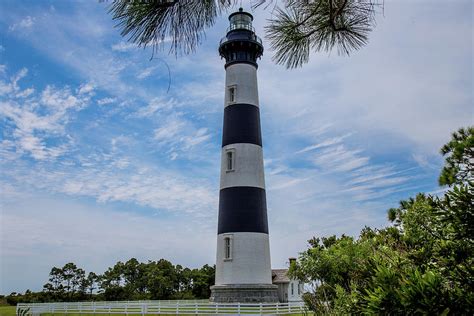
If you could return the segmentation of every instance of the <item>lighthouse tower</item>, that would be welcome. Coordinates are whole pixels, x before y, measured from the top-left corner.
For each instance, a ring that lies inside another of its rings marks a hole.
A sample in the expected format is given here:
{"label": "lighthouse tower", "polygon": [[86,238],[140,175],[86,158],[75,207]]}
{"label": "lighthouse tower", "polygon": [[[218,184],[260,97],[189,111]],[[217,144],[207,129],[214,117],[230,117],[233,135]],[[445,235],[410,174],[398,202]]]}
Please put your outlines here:
{"label": "lighthouse tower", "polygon": [[272,282],[266,202],[260,117],[257,82],[257,60],[263,53],[262,40],[255,34],[252,24],[253,16],[240,8],[238,12],[232,13],[229,17],[230,24],[226,36],[220,41],[219,52],[226,62],[225,66],[226,74],[220,186],[215,285],[211,287],[211,301],[218,302],[278,302],[277,287]]}

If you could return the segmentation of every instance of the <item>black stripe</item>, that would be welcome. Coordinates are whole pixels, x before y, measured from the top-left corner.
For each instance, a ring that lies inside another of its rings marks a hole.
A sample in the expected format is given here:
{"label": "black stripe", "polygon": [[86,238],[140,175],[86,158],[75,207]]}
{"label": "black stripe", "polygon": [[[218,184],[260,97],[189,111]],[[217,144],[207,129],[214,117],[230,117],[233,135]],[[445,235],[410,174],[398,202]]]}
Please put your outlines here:
{"label": "black stripe", "polygon": [[266,194],[264,189],[255,187],[228,187],[220,190],[219,205],[218,230],[218,234],[233,232],[249,232],[268,233],[268,225],[266,205]]}
{"label": "black stripe", "polygon": [[248,64],[253,66],[258,69],[258,64],[256,62],[240,60],[233,60],[235,61],[230,61],[225,64],[224,68],[226,69],[230,66],[236,64]]}
{"label": "black stripe", "polygon": [[224,111],[224,121],[222,145],[223,147],[229,144],[242,143],[250,143],[262,146],[259,108],[257,106],[249,104],[234,104],[226,107]]}

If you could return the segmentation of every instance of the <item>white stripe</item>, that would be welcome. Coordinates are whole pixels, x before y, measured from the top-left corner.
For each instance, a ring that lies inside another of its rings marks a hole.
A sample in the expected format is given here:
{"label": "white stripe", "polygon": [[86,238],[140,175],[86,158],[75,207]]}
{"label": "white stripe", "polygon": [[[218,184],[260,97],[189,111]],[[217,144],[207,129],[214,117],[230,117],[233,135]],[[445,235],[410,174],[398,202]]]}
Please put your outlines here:
{"label": "white stripe", "polygon": [[[261,146],[253,144],[244,143],[228,144],[222,148],[221,161],[221,168],[220,189],[238,186],[246,186],[257,187],[265,189],[265,185],[263,159],[263,151]],[[226,169],[228,166],[227,161],[227,156],[226,152],[230,150],[234,151],[234,167],[232,171]]]}
{"label": "white stripe", "polygon": [[[238,284],[272,284],[271,269],[271,263],[269,245],[269,238],[268,234],[260,233],[241,232],[239,233],[218,234],[217,245],[216,276],[215,285]],[[231,260],[225,260],[225,237],[231,237],[232,243]]]}
{"label": "white stripe", "polygon": [[[253,66],[248,64],[242,63],[239,63],[228,66],[226,70],[226,77],[225,102],[225,106],[235,103],[244,103],[259,106],[258,94],[257,77],[257,69]],[[235,87],[235,98],[233,103],[229,103],[229,87]]]}

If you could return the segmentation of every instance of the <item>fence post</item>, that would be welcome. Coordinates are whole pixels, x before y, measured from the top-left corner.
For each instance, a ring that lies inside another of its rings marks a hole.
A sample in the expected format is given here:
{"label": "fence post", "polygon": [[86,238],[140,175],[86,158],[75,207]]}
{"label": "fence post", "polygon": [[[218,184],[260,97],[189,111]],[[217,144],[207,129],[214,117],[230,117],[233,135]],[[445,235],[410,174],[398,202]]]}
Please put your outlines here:
{"label": "fence post", "polygon": [[262,308],[262,304],[261,302],[259,308],[260,306],[260,315],[264,314],[263,313]]}
{"label": "fence post", "polygon": [[238,302],[238,315],[242,314],[241,313],[241,309],[240,302]]}
{"label": "fence post", "polygon": [[198,313],[198,304],[196,300],[195,302],[195,315],[199,314]]}
{"label": "fence post", "polygon": [[180,314],[179,313],[179,302],[177,302],[176,305],[176,315]]}

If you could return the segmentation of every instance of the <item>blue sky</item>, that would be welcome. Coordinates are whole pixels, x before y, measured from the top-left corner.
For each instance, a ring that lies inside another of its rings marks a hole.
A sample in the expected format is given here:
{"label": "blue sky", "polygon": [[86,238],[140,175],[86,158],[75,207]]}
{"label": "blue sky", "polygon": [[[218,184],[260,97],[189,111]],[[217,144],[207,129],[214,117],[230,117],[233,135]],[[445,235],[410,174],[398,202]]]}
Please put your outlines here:
{"label": "blue sky", "polygon": [[[193,267],[214,263],[224,82],[224,68],[217,52],[217,45],[227,26],[226,13],[209,31],[195,54],[177,58],[167,55],[166,49],[150,60],[151,50],[136,48],[121,37],[103,3],[92,1],[1,1],[0,6],[0,70],[1,174],[0,293],[41,289],[52,266],[61,266],[71,261],[88,271],[102,272],[117,261],[133,257],[144,261],[165,258],[177,264]],[[438,151],[456,129],[473,123],[473,5],[471,1],[387,1],[368,45],[348,58],[334,54],[311,54],[310,63],[300,69],[287,70],[272,63],[268,42],[258,69],[272,262],[274,268],[286,267],[288,258],[305,249],[310,237],[344,233],[356,236],[363,226],[382,227],[387,225],[386,210],[418,192],[440,193],[436,178],[443,162]],[[263,37],[263,26],[272,13],[262,7],[254,12],[256,32]]]}

